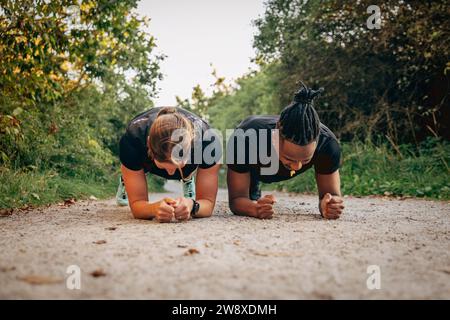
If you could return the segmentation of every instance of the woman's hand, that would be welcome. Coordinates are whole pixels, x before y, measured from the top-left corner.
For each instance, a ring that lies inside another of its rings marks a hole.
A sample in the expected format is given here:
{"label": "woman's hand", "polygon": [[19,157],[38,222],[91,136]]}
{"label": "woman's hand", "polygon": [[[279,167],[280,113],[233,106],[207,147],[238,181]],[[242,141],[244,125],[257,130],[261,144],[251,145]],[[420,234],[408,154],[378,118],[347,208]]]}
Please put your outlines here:
{"label": "woman's hand", "polygon": [[173,219],[175,210],[174,207],[177,203],[178,202],[170,198],[164,198],[164,199],[160,201],[157,203],[157,207],[155,215],[155,219],[159,222],[169,222]]}
{"label": "woman's hand", "polygon": [[193,206],[193,199],[181,197],[177,199],[176,203],[173,208],[174,208],[174,214],[176,219],[181,221],[190,219],[190,214],[192,210]]}

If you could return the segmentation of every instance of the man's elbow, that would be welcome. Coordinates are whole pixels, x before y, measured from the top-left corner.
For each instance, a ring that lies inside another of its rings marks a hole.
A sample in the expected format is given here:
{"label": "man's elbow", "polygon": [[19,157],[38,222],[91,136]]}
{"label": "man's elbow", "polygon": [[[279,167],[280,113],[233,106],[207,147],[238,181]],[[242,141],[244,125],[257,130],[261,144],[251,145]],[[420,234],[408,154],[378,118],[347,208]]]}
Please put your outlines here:
{"label": "man's elbow", "polygon": [[237,204],[235,199],[230,199],[229,202],[229,207],[231,212],[235,215],[241,216],[243,215],[242,212],[239,211],[237,207]]}

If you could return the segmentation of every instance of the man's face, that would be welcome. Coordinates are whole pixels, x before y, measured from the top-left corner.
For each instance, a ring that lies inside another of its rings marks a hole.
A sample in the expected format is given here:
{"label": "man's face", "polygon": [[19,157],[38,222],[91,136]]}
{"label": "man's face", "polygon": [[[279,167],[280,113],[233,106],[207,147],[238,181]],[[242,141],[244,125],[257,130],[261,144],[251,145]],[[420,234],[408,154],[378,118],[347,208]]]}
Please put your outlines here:
{"label": "man's face", "polygon": [[303,165],[305,165],[310,162],[313,156],[317,145],[315,140],[309,144],[304,146],[300,146],[286,140],[280,137],[279,150],[279,158],[283,165],[288,169],[297,171],[301,169]]}

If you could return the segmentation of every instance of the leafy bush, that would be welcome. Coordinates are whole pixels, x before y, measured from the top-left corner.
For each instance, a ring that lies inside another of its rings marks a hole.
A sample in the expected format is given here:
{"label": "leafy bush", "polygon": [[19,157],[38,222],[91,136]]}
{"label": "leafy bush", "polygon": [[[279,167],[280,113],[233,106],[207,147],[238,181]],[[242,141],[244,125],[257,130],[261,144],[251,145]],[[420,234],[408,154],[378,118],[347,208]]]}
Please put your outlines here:
{"label": "leafy bush", "polygon": [[369,29],[366,24],[369,17],[367,9],[374,1],[366,0],[354,2],[335,0],[306,1],[302,0],[268,0],[265,14],[255,21],[257,32],[254,43],[259,59],[266,63],[275,63],[279,66],[273,76],[280,82],[273,94],[279,97],[278,105],[283,106],[290,102],[300,80],[313,87],[323,86],[326,92],[318,102],[317,109],[322,120],[345,142],[356,138],[365,142],[382,134],[397,144],[408,143],[418,143],[428,136],[442,136],[450,140],[449,84],[450,22],[448,18],[447,1],[443,0],[429,2],[389,0],[375,3],[379,6],[382,20],[380,29]]}
{"label": "leafy bush", "polygon": [[[439,199],[450,199],[450,172],[448,166],[450,162],[450,143],[434,139],[428,139],[421,148],[419,153],[415,152],[415,147],[406,145],[402,146],[403,152],[399,154],[386,144],[378,146],[368,143],[355,142],[342,144],[343,163],[340,170],[341,180],[341,187],[343,194],[360,195],[377,195],[400,196],[428,197]],[[296,178],[273,185],[266,185],[266,188],[273,188],[293,192],[317,193],[314,175],[314,170],[310,170]]]}
{"label": "leafy bush", "polygon": [[[129,120],[138,113],[153,106],[152,93],[156,91],[155,82],[161,78],[158,65],[164,56],[152,54],[155,46],[154,38],[143,29],[148,20],[139,17],[135,10],[137,4],[136,0],[113,1],[98,0],[14,1],[0,2],[0,180],[2,184],[1,206],[18,206],[25,203],[44,203],[72,196],[84,197],[90,193],[113,195],[119,167],[118,156],[118,142]],[[156,190],[161,190],[162,181],[150,178],[149,184]]]}

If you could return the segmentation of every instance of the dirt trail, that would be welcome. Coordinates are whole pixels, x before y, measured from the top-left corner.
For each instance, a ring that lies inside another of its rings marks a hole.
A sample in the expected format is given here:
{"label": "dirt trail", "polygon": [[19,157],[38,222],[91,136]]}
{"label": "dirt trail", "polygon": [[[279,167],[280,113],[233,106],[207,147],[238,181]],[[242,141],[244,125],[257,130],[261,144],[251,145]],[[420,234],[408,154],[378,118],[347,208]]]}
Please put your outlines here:
{"label": "dirt trail", "polygon": [[[450,299],[450,203],[410,199],[398,200],[379,198],[346,198],[346,213],[339,221],[326,221],[317,216],[317,197],[277,193],[277,215],[271,220],[260,220],[232,215],[227,206],[225,190],[220,190],[214,216],[185,223],[160,224],[156,222],[133,219],[128,208],[118,208],[113,199],[105,201],[80,201],[69,207],[54,206],[23,212],[0,218],[0,299],[28,298],[37,299],[48,298],[89,299],[93,298],[182,299],[329,299],[355,298],[375,299],[382,298],[439,298]],[[66,288],[67,267],[75,264],[81,269],[81,290],[70,290]],[[372,291],[367,288],[367,267],[374,264],[380,267],[381,289]],[[173,196],[180,192],[177,186],[170,184],[167,196]],[[158,193],[150,198],[155,199],[164,196]]]}

